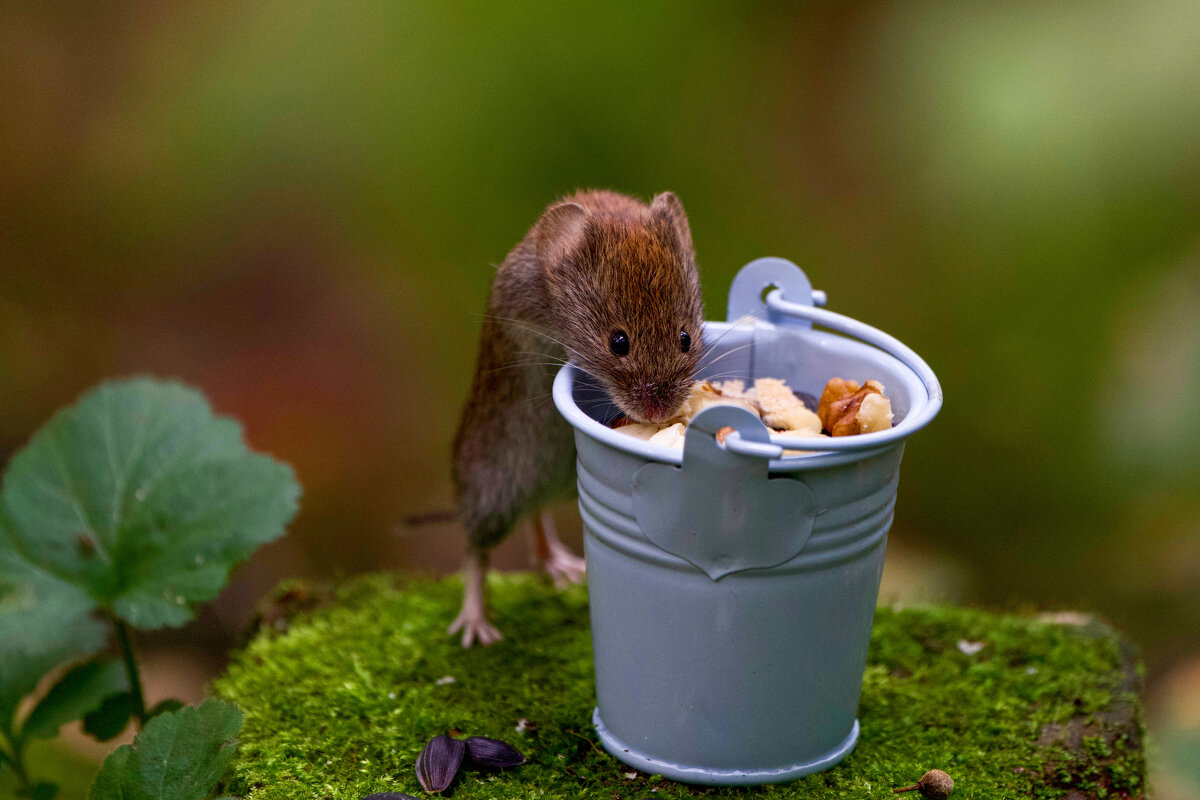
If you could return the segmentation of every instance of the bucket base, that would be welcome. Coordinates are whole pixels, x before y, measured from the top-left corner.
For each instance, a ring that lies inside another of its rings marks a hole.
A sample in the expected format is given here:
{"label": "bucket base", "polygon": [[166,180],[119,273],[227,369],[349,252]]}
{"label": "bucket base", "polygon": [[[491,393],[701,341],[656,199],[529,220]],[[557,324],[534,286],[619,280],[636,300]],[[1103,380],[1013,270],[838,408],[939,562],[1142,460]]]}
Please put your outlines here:
{"label": "bucket base", "polygon": [[651,774],[661,775],[672,780],[693,784],[714,785],[752,785],[784,782],[827,769],[837,764],[855,748],[859,734],[859,724],[856,718],[848,736],[836,747],[817,758],[775,769],[759,770],[720,770],[697,767],[663,761],[644,754],[616,738],[605,726],[597,708],[593,714],[593,724],[604,749],[619,760],[641,771]]}

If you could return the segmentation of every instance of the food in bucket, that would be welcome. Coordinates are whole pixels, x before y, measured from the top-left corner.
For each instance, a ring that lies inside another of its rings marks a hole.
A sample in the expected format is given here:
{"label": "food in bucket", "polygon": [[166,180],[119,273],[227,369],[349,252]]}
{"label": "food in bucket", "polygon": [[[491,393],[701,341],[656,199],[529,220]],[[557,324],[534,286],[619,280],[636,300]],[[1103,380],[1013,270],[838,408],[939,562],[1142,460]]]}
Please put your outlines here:
{"label": "food in bucket", "polygon": [[[851,435],[890,429],[892,417],[890,402],[883,394],[883,385],[871,379],[860,387],[859,382],[834,378],[828,382],[818,402],[810,396],[796,393],[781,379],[759,377],[749,389],[743,380],[697,381],[677,417],[662,424],[635,422],[626,417],[619,418],[612,426],[623,433],[645,441],[682,449],[687,424],[702,411],[714,405],[732,405],[744,408],[758,415],[769,428],[781,434],[806,437]],[[732,429],[723,427],[716,436],[720,442]],[[797,454],[802,451],[785,451],[785,454]]]}
{"label": "food in bucket", "polygon": [[819,402],[817,413],[824,429],[834,436],[850,435],[873,432],[891,428],[892,415],[890,402],[883,394],[883,386],[877,381],[869,380],[860,388],[858,381],[847,381],[840,378],[833,378],[827,384]]}

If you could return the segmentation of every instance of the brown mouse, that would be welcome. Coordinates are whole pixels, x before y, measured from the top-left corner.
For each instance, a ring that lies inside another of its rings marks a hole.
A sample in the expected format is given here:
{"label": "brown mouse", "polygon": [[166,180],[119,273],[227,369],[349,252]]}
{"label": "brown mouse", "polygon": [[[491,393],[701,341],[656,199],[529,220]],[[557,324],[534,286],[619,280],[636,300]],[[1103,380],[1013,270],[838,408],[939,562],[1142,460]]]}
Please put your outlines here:
{"label": "brown mouse", "polygon": [[484,588],[489,554],[521,518],[532,514],[539,553],[556,582],[582,582],[585,564],[557,539],[546,506],[575,495],[575,450],[573,432],[554,407],[550,394],[556,369],[570,358],[632,420],[657,423],[671,418],[688,395],[702,353],[702,299],[689,225],[682,205],[672,192],[658,194],[649,205],[613,191],[584,191],[552,204],[497,269],[484,320],[475,375],[454,442],[453,467],[457,517],[469,533],[462,608],[448,632],[462,631],[462,646],[493,643],[502,637],[486,618]]}

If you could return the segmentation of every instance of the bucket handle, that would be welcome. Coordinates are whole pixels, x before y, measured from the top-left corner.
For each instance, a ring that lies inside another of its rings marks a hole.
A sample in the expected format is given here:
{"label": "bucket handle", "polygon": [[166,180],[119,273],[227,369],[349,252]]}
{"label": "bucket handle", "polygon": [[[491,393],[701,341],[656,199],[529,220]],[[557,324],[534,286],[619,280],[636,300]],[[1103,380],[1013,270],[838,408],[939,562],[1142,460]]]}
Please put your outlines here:
{"label": "bucket handle", "polygon": [[[911,349],[889,334],[851,318],[816,306],[825,304],[825,294],[814,290],[801,269],[789,261],[771,258],[751,262],[736,277],[730,293],[730,315],[746,312],[759,317],[764,310],[772,318],[787,317],[798,321],[806,327],[814,323],[869,344],[896,358],[916,374],[924,386],[926,397],[917,401],[897,427],[889,430],[844,437],[799,437],[770,433],[770,444],[748,441],[735,432],[725,438],[724,447],[736,454],[774,460],[782,457],[785,448],[811,452],[848,452],[874,450],[901,441],[930,422],[942,407],[943,397],[941,386],[929,365]],[[771,289],[762,301],[747,291],[760,285],[782,287]],[[784,291],[789,286],[800,292],[801,301],[795,302],[785,299]]]}

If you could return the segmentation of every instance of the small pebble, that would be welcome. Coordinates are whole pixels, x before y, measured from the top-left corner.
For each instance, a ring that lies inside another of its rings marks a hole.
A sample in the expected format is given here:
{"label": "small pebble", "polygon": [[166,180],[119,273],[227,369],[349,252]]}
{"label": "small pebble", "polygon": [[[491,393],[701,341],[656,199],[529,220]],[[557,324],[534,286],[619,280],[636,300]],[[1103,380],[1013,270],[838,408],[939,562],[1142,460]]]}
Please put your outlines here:
{"label": "small pebble", "polygon": [[957,649],[961,652],[967,655],[975,655],[986,647],[986,642],[977,642],[961,639],[957,643]]}

